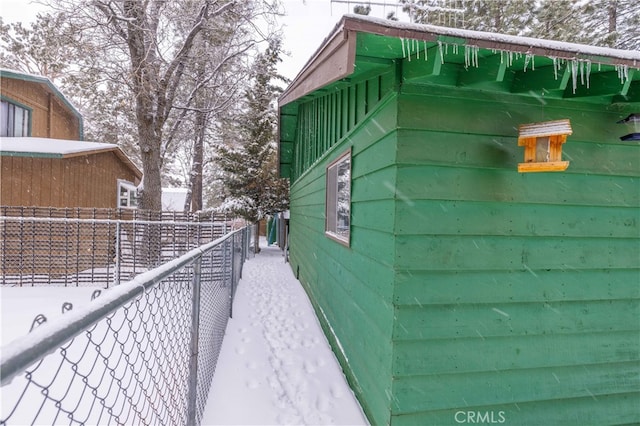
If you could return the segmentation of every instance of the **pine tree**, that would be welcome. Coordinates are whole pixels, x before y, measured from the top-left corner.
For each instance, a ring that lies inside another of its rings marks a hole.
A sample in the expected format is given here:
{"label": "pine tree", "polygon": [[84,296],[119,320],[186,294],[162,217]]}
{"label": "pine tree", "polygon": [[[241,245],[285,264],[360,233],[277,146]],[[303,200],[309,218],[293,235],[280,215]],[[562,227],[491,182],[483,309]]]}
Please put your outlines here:
{"label": "pine tree", "polygon": [[640,3],[636,0],[592,0],[581,5],[579,10],[583,20],[581,27],[582,39],[590,44],[632,50],[640,50]]}
{"label": "pine tree", "polygon": [[580,26],[580,20],[577,0],[543,0],[539,4],[534,13],[536,19],[527,35],[538,38],[561,41],[580,42],[584,41],[577,30]]}
{"label": "pine tree", "polygon": [[365,15],[369,15],[371,11],[371,6],[369,5],[356,5],[355,7],[354,5],[353,12],[354,14]]}
{"label": "pine tree", "polygon": [[413,22],[442,26],[517,35],[521,35],[530,23],[535,2],[527,2],[520,0],[401,0],[405,5],[403,10],[409,13]]}
{"label": "pine tree", "polygon": [[240,216],[252,223],[257,223],[268,214],[288,209],[288,182],[278,177],[277,168],[276,133],[277,113],[274,101],[281,90],[272,80],[283,79],[276,73],[276,65],[280,61],[281,47],[281,40],[277,38],[270,42],[269,47],[256,58],[253,73],[253,86],[245,93],[245,107],[238,118],[235,125],[227,129],[227,137],[238,138],[238,143],[219,146],[218,162],[223,173],[221,179],[224,185],[224,198],[223,209]]}

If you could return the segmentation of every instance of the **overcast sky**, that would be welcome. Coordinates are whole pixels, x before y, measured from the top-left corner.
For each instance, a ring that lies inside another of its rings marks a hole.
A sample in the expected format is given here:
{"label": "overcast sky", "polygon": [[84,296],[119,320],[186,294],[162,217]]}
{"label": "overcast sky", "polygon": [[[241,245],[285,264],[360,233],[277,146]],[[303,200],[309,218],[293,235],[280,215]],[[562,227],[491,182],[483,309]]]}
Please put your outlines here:
{"label": "overcast sky", "polygon": [[[285,8],[287,16],[281,18],[284,37],[284,49],[290,53],[289,57],[284,57],[280,69],[282,74],[291,79],[298,73],[307,61],[329,34],[344,13],[352,13],[353,7],[359,3],[355,0],[348,3],[333,3],[329,0],[281,0]],[[44,10],[43,6],[36,3],[32,0],[0,0],[0,13],[5,23],[18,21],[25,22],[31,21],[38,11]],[[386,8],[373,6],[371,15],[375,16],[384,17],[386,13],[395,9],[391,6]]]}

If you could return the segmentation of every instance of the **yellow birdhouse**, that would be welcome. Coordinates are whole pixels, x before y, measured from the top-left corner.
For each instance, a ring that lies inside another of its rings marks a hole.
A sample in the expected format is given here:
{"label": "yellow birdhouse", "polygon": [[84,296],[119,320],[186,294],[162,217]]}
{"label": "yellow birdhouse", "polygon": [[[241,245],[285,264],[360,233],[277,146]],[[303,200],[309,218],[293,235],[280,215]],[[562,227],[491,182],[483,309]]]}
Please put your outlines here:
{"label": "yellow birdhouse", "polygon": [[560,171],[566,170],[569,165],[569,161],[562,161],[562,146],[566,141],[567,136],[572,134],[572,130],[569,119],[526,124],[519,125],[518,146],[525,146],[524,158],[524,162],[518,164],[518,171],[522,173],[529,172]]}

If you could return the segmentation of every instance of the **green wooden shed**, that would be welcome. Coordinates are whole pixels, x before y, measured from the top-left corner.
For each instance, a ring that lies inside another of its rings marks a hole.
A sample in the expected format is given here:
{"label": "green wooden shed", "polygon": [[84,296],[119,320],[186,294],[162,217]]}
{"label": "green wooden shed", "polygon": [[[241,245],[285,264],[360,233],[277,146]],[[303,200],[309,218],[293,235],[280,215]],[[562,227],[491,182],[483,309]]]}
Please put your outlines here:
{"label": "green wooden shed", "polygon": [[308,293],[352,387],[372,424],[409,425],[487,423],[551,425],[624,424],[640,422],[640,87],[640,52],[397,22],[349,14],[344,16],[280,98],[280,174],[291,179],[290,265]]}

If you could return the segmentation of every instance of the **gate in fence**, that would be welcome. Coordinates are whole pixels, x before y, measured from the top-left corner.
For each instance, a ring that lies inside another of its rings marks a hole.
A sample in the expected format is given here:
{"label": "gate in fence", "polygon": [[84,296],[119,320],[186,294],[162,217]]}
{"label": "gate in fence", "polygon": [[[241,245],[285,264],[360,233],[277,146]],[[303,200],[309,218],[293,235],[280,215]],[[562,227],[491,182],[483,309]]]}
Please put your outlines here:
{"label": "gate in fence", "polygon": [[74,286],[97,285],[107,287],[130,279],[139,274],[226,234],[230,229],[229,223],[224,216],[217,214],[201,214],[177,212],[154,212],[131,209],[50,208],[32,207],[14,207],[0,206],[0,285],[25,286],[52,285]]}
{"label": "gate in fence", "polygon": [[0,374],[3,395],[0,425],[19,424],[147,424],[196,425],[200,423],[232,304],[233,295],[252,241],[251,228],[247,227],[228,234],[108,290],[87,305],[65,313],[59,320],[41,325],[27,335],[3,347]]}

